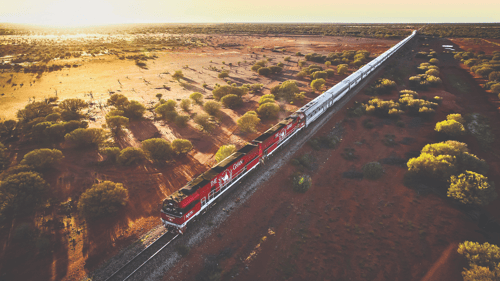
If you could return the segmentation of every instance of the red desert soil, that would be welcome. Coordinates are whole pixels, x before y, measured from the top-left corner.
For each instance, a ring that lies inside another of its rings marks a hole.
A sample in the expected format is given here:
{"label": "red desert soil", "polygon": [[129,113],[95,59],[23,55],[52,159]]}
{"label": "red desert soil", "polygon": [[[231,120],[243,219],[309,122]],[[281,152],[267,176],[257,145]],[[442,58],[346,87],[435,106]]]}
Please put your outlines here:
{"label": "red desert soil", "polygon": [[[223,80],[216,78],[216,72],[207,70],[209,65],[221,67],[232,62],[230,81],[239,83],[263,83],[266,88],[260,93],[243,97],[247,102],[244,107],[235,111],[224,109],[220,119],[220,126],[210,135],[198,131],[191,122],[187,128],[178,128],[161,121],[153,121],[150,112],[143,121],[131,122],[126,134],[117,141],[120,147],[139,146],[141,141],[154,137],[162,137],[166,139],[185,138],[191,140],[195,149],[185,157],[179,157],[172,163],[160,166],[149,163],[136,167],[124,168],[100,162],[103,158],[94,150],[78,151],[65,145],[50,147],[61,149],[65,157],[60,167],[44,175],[53,190],[53,200],[47,202],[45,210],[33,216],[15,219],[7,230],[0,233],[1,250],[0,259],[2,277],[11,280],[78,280],[83,278],[111,257],[159,224],[159,213],[161,200],[182,186],[193,177],[206,170],[213,162],[213,156],[220,145],[230,143],[239,145],[254,138],[259,134],[240,135],[235,120],[247,110],[256,109],[259,96],[270,92],[269,88],[277,82],[295,78],[298,57],[294,56],[295,52],[320,52],[324,53],[349,49],[367,49],[377,56],[397,41],[375,39],[309,36],[271,37],[214,35],[213,44],[230,43],[236,47],[208,47],[177,50],[173,52],[157,52],[159,59],[147,61],[148,69],[140,69],[131,61],[108,56],[82,59],[81,67],[46,73],[32,85],[35,78],[30,74],[14,73],[13,81],[25,87],[5,87],[6,94],[0,98],[0,111],[3,118],[10,118],[35,95],[37,100],[54,95],[56,89],[60,99],[79,97],[95,102],[90,112],[96,119],[90,126],[101,127],[104,115],[111,109],[104,106],[110,91],[123,94],[130,98],[148,104],[154,104],[158,91],[164,94],[163,98],[179,99],[188,97],[193,91],[200,91],[209,99],[214,83],[224,84]],[[109,180],[122,183],[129,189],[130,202],[124,210],[117,215],[94,223],[86,223],[76,215],[75,203],[82,192],[98,181]],[[23,243],[12,241],[13,230],[23,222],[34,223],[42,231],[47,233],[52,246],[51,251],[44,256],[33,255]],[[263,59],[263,55],[277,63],[287,56],[292,56],[292,61],[286,64],[283,73],[276,78],[263,78],[250,70],[252,60]],[[11,145],[10,150],[15,152],[14,159],[18,163],[25,153],[40,147]],[[170,74],[181,68],[186,76],[184,87],[162,72],[169,70]],[[72,201],[72,208],[66,212],[59,206],[60,202]],[[263,132],[277,121],[267,121],[260,125],[259,131]],[[345,77],[337,75],[326,83],[328,88]],[[298,80],[302,90],[308,91],[309,80]],[[288,49],[284,54],[270,51],[277,45]],[[5,85],[9,75],[4,72],[0,77],[0,83]],[[209,90],[204,92],[201,85],[208,82]],[[158,88],[165,84],[171,87],[170,91]],[[307,99],[315,98],[315,94],[309,93]],[[297,106],[286,106],[293,112]],[[237,66],[237,61],[245,62],[241,67]],[[196,105],[192,112],[201,111]],[[285,196],[295,197],[292,193]]]}
{"label": "red desert soil", "polygon": [[[332,132],[335,127],[343,129],[341,144],[334,150],[314,151],[306,144],[295,156],[311,153],[316,160],[317,166],[311,171],[313,185],[304,195],[291,191],[289,178],[298,169],[290,164],[284,166],[261,188],[200,244],[192,248],[189,254],[164,276],[164,280],[201,280],[197,276],[222,276],[222,280],[278,280],[462,280],[461,273],[467,262],[456,252],[457,244],[466,240],[499,244],[498,235],[490,233],[489,238],[480,234],[485,232],[450,200],[432,193],[425,195],[402,185],[406,167],[384,165],[385,173],[379,180],[359,180],[342,178],[342,173],[351,170],[360,171],[363,164],[392,156],[404,157],[407,152],[420,150],[426,144],[440,141],[434,130],[434,123],[445,119],[447,114],[479,112],[487,117],[494,132],[499,137],[500,120],[498,113],[485,92],[468,72],[461,68],[453,58],[439,55],[443,86],[418,93],[428,98],[440,95],[444,99],[433,119],[421,124],[405,114],[401,120],[407,125],[403,128],[395,126],[395,121],[366,116],[350,119],[345,117],[346,109],[338,113],[316,135],[321,136]],[[486,160],[490,166],[489,179],[499,183],[499,157],[500,149],[498,137],[489,151],[483,151],[472,135],[459,140],[468,143],[469,151]],[[394,134],[399,143],[393,147],[385,146],[382,141],[386,134]],[[354,148],[357,159],[350,161],[344,160],[341,155],[345,148]],[[470,88],[466,93],[459,91],[449,77],[456,77]],[[495,218],[499,213],[499,198],[486,208]],[[439,52],[447,40],[435,39],[430,47]],[[363,128],[361,121],[370,117],[376,126],[372,129]],[[351,101],[367,101],[369,97],[360,93]],[[425,61],[413,60],[408,67]],[[398,98],[395,93],[382,99]],[[419,48],[426,51],[430,48]]]}

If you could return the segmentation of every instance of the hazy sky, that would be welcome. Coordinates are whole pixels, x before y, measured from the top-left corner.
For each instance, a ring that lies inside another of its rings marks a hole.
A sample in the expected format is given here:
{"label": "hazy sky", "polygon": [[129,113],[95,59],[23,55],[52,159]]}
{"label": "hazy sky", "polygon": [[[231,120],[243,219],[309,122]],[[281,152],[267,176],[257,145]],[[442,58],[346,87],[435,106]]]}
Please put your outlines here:
{"label": "hazy sky", "polygon": [[67,26],[120,23],[204,22],[357,22],[361,23],[380,22],[500,22],[500,0],[477,0],[473,1],[449,0],[420,0],[416,1],[402,0],[353,0],[319,0],[315,1],[299,0],[254,0],[248,1],[230,0],[95,0],[3,0],[0,6],[0,22],[24,23]]}

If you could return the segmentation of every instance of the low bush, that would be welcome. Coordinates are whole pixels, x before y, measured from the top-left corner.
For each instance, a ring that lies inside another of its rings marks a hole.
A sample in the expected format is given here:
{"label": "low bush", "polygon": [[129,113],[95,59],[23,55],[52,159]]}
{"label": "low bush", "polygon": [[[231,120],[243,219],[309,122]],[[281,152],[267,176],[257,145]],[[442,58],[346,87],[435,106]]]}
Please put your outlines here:
{"label": "low bush", "polygon": [[116,163],[117,158],[120,153],[120,148],[118,147],[104,147],[100,152],[106,156],[106,160],[107,160],[114,163],[115,161]]}
{"label": "low bush", "polygon": [[461,136],[465,134],[465,129],[463,125],[461,123],[456,121],[452,119],[453,120],[447,120],[436,123],[435,127],[435,131],[439,133],[445,134],[446,136],[454,138]]}
{"label": "low bush", "polygon": [[233,145],[225,145],[221,146],[215,155],[215,159],[217,162],[218,163],[222,161],[229,156],[235,152],[236,152],[236,147]]}
{"label": "low bush", "polygon": [[176,115],[174,123],[175,121],[176,126],[183,128],[186,127],[190,118],[189,116],[185,115]]}
{"label": "low bush", "polygon": [[274,103],[264,103],[258,107],[257,112],[260,117],[264,119],[272,119],[277,118],[280,109],[278,105]]}
{"label": "low bush", "polygon": [[236,95],[230,94],[223,97],[222,96],[221,103],[227,108],[235,108],[241,106],[243,103],[242,98]]}
{"label": "low bush", "polygon": [[344,159],[349,160],[353,160],[358,158],[359,157],[355,155],[355,149],[353,148],[344,148],[344,152],[341,153],[341,155]]}
{"label": "low bush", "polygon": [[80,197],[77,207],[81,215],[88,219],[93,219],[115,213],[122,207],[126,205],[128,201],[128,190],[120,183],[116,183],[109,181],[105,181],[98,184],[94,184],[91,188],[85,191]]}
{"label": "low bush", "polygon": [[311,187],[312,183],[312,181],[309,175],[297,173],[292,176],[292,186],[294,191],[301,193],[305,193]]}
{"label": "low bush", "polygon": [[450,181],[450,186],[448,190],[448,197],[451,197],[457,200],[463,204],[471,204],[484,206],[487,205],[494,200],[497,196],[493,183],[488,182],[488,178],[480,174],[470,171],[466,171],[458,176],[451,176]]}
{"label": "low bush", "polygon": [[182,99],[180,103],[180,107],[181,107],[183,111],[188,112],[190,109],[191,104],[191,100],[187,99]]}
{"label": "low bush", "polygon": [[201,104],[203,99],[203,95],[202,94],[198,92],[196,92],[192,93],[189,97],[191,99],[196,103],[199,104]]}
{"label": "low bush", "polygon": [[325,81],[323,78],[318,78],[320,79],[316,79],[311,82],[310,87],[316,91],[318,91],[322,89],[326,82]]}
{"label": "low bush", "polygon": [[137,164],[146,158],[146,156],[143,150],[139,148],[129,147],[128,147],[122,150],[121,150],[121,151],[117,158],[117,162],[121,165],[127,166]]}
{"label": "low bush", "polygon": [[261,121],[258,117],[256,112],[254,111],[248,111],[241,117],[237,120],[237,123],[239,127],[242,132],[254,132],[256,131],[256,127],[260,122]]}
{"label": "low bush", "polygon": [[362,168],[363,173],[363,177],[369,179],[377,179],[381,177],[384,171],[384,170],[382,166],[379,162],[372,162],[365,164]]}
{"label": "low bush", "polygon": [[192,150],[193,149],[193,145],[192,144],[189,140],[183,139],[175,139],[172,143],[172,147],[173,151],[177,154],[186,154]]}
{"label": "low bush", "polygon": [[197,114],[194,119],[194,122],[200,126],[203,131],[209,132],[213,130],[214,126],[209,115],[201,113],[202,114]]}
{"label": "low bush", "polygon": [[[153,138],[142,141],[142,149],[148,157],[150,159],[154,161],[158,161],[159,162],[168,160],[172,155],[172,147],[170,143],[166,140],[162,138]],[[130,152],[131,156],[133,155],[137,155],[137,162],[143,159],[138,159],[145,155],[141,156],[141,151],[137,151],[134,153]],[[135,160],[130,161],[126,160],[132,164]]]}
{"label": "low bush", "polygon": [[219,103],[215,101],[207,101],[203,106],[203,110],[206,112],[211,115],[215,115],[220,111],[220,107],[221,107],[220,103]]}

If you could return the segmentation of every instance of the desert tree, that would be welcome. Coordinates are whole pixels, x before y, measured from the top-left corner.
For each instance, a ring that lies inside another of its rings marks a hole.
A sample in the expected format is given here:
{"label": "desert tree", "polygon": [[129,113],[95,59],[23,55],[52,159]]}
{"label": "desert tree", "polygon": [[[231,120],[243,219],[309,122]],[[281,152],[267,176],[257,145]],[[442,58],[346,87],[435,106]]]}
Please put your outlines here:
{"label": "desert tree", "polygon": [[81,116],[81,112],[83,109],[88,107],[88,105],[84,100],[77,98],[73,98],[69,99],[66,99],[59,103],[59,107],[61,110],[61,117],[65,120],[76,120],[80,118]]}
{"label": "desert tree", "polygon": [[116,183],[109,181],[103,181],[103,182],[95,184],[81,195],[77,206],[79,213],[84,217],[88,219],[94,219],[115,213],[121,208],[127,204],[128,200],[128,190],[120,183]]}
{"label": "desert tree", "polygon": [[20,164],[23,165],[33,166],[32,167],[37,170],[41,170],[53,167],[55,165],[61,161],[64,157],[63,153],[57,149],[51,149],[44,148],[40,149],[36,149],[26,154]]}
{"label": "desert tree", "polygon": [[470,269],[464,268],[462,274],[464,281],[497,280],[500,273],[500,248],[496,245],[486,242],[482,244],[470,241],[466,241],[459,244],[457,252],[466,258]]}
{"label": "desert tree", "polygon": [[107,135],[105,130],[98,128],[79,128],[65,135],[65,140],[73,143],[77,146],[80,147],[101,146],[107,138]]}
{"label": "desert tree", "polygon": [[142,118],[144,113],[146,110],[146,108],[140,102],[133,100],[129,102],[129,104],[125,107],[123,108],[124,114],[126,117],[138,119]]}
{"label": "desert tree", "polygon": [[0,214],[3,214],[8,211],[21,212],[31,211],[37,206],[41,204],[44,197],[48,189],[48,185],[39,173],[28,171],[13,174],[8,176],[0,182]]}
{"label": "desert tree", "polygon": [[171,143],[166,140],[162,138],[152,138],[146,140],[142,142],[142,148],[146,153],[149,159],[158,162],[169,160],[172,155],[172,147]]}

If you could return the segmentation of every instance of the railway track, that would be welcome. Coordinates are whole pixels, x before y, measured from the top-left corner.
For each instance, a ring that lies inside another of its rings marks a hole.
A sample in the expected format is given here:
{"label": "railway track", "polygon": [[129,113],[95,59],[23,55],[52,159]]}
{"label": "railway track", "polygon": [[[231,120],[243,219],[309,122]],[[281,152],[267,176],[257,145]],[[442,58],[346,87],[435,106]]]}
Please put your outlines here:
{"label": "railway track", "polygon": [[106,279],[106,281],[120,281],[133,280],[134,275],[136,274],[152,259],[166,247],[174,240],[180,235],[167,232],[160,237],[151,244],[136,255],[133,259],[129,261],[125,264],[119,269]]}

